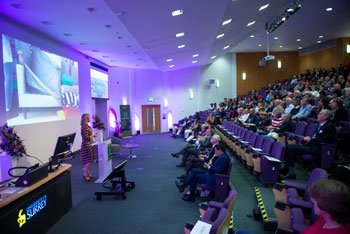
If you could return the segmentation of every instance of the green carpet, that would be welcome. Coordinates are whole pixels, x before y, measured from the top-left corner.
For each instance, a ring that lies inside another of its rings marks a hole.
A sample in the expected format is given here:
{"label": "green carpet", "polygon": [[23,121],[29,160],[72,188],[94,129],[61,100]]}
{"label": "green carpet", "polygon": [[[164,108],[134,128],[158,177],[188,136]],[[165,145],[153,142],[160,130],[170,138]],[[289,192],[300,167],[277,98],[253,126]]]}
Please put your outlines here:
{"label": "green carpet", "polygon": [[[182,169],[174,166],[181,161],[170,156],[171,152],[179,151],[185,144],[183,139],[172,139],[169,134],[151,135],[137,136],[133,138],[133,143],[138,143],[142,146],[132,152],[139,156],[134,159],[129,159],[125,169],[127,178],[136,182],[136,188],[128,193],[126,200],[111,196],[104,197],[100,202],[95,199],[94,192],[106,190],[101,185],[83,181],[82,174],[82,168],[79,155],[68,163],[72,165],[72,186],[73,206],[48,232],[49,234],[90,233],[107,233],[127,234],[131,233],[170,234],[177,234],[182,233],[185,222],[195,223],[199,218],[198,207],[199,199],[194,203],[186,202],[181,199],[181,195],[174,184],[174,179],[182,173]],[[251,215],[253,209],[256,205],[253,190],[253,186],[262,186],[240,163],[235,162],[232,175],[232,182],[238,193],[238,198],[234,208],[234,226],[248,230],[254,233],[269,233],[263,231],[261,221],[255,221],[246,215]],[[116,166],[118,162],[125,159],[129,151],[123,148],[120,156],[114,156],[112,164]],[[97,176],[98,164],[93,164],[92,173]]]}

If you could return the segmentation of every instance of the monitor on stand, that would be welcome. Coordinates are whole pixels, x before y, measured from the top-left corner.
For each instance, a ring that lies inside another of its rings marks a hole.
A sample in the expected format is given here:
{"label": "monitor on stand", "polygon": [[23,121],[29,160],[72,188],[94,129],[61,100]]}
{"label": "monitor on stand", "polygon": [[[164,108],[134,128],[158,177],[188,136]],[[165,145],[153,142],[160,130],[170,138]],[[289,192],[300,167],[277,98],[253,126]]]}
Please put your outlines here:
{"label": "monitor on stand", "polygon": [[53,156],[50,157],[49,170],[49,171],[53,171],[55,168],[59,167],[60,162],[72,158],[72,148],[74,141],[76,133],[71,133],[73,134],[70,134],[58,137],[56,145]]}

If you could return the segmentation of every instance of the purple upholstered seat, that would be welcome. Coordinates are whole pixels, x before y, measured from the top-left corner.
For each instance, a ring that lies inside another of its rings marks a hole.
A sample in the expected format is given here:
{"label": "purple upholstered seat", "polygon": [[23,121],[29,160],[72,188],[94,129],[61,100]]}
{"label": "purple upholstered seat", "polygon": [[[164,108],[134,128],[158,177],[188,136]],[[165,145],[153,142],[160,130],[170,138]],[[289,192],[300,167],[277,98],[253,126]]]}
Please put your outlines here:
{"label": "purple upholstered seat", "polygon": [[260,164],[261,170],[261,178],[264,183],[273,185],[278,180],[278,176],[281,165],[282,158],[284,154],[285,149],[285,145],[279,142],[274,142],[272,146],[272,149],[270,155],[263,155],[261,158],[261,166]]}
{"label": "purple upholstered seat", "polygon": [[301,193],[299,188],[299,191],[295,188],[299,186],[292,187],[294,183],[290,182],[286,182],[286,186],[288,186],[287,195],[287,202],[290,207],[297,207],[305,209],[310,209],[312,208],[312,204],[310,201],[310,197],[309,188],[317,181],[322,179],[327,178],[328,175],[326,171],[320,168],[315,168],[312,172],[308,180],[307,186],[305,188],[303,196],[303,200],[300,199]]}
{"label": "purple upholstered seat", "polygon": [[200,186],[203,192],[205,190],[214,191],[215,196],[215,200],[220,201],[225,199],[226,198],[230,188],[229,185],[230,177],[232,169],[234,162],[234,158],[230,157],[230,161],[229,166],[226,173],[224,174],[215,174],[215,188],[212,188],[206,184],[201,184]]}

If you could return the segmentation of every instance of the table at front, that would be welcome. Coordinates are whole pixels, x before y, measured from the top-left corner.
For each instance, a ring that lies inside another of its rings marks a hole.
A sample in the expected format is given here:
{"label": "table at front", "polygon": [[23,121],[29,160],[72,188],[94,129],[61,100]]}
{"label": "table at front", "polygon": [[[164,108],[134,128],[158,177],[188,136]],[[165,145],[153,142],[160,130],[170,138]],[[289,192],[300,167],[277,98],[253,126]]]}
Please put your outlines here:
{"label": "table at front", "polygon": [[120,146],[123,148],[126,148],[130,150],[129,156],[127,157],[132,158],[136,158],[137,156],[132,154],[132,149],[140,147],[140,144],[130,143],[128,143]]}
{"label": "table at front", "polygon": [[51,173],[47,177],[28,187],[19,187],[5,186],[0,188],[1,199],[0,202],[0,227],[1,233],[44,233],[70,209],[72,205],[71,178],[70,164],[63,164],[62,167]]}

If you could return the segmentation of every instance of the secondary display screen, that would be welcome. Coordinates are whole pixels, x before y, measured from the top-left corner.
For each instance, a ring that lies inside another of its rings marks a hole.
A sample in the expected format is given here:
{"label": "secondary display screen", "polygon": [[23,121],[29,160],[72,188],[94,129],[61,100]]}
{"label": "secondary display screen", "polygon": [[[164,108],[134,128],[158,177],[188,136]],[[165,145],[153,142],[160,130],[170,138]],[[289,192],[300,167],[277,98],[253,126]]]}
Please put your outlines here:
{"label": "secondary display screen", "polygon": [[109,98],[108,81],[108,74],[104,72],[99,71],[91,68],[90,70],[91,80],[91,97],[94,98],[108,99]]}

